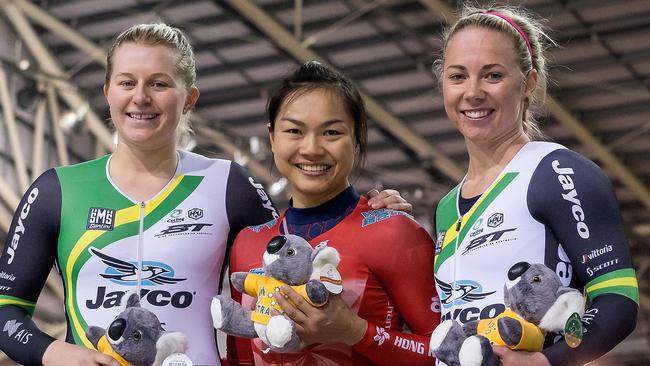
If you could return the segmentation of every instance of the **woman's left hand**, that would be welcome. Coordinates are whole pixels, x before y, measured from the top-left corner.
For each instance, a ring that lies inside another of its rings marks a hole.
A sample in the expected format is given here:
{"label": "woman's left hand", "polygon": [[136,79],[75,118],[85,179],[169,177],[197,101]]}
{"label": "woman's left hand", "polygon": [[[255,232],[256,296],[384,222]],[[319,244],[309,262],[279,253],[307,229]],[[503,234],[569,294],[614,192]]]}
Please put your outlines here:
{"label": "woman's left hand", "polygon": [[373,189],[366,194],[368,198],[368,205],[375,209],[386,208],[402,211],[410,214],[413,210],[412,204],[408,202],[400,195],[399,191],[390,189],[380,191]]}
{"label": "woman's left hand", "polygon": [[550,366],[549,362],[544,355],[540,352],[513,351],[506,347],[502,346],[493,346],[493,351],[501,359],[501,366],[517,366],[521,365],[532,366]]}
{"label": "woman's left hand", "polygon": [[286,299],[280,293],[275,293],[276,300],[286,315],[296,323],[296,332],[301,338],[300,349],[315,343],[344,343],[348,345],[353,345],[361,340],[365,334],[367,327],[367,322],[352,312],[339,295],[331,294],[327,303],[319,308],[314,307],[288,286],[282,286],[282,292],[286,295]]}

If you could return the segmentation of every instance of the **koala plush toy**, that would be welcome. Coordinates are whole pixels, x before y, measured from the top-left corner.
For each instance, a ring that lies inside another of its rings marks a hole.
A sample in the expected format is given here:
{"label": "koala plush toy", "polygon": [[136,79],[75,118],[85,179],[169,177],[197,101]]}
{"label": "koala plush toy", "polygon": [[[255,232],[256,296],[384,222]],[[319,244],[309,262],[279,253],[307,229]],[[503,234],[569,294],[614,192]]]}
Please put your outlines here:
{"label": "koala plush toy", "polygon": [[87,337],[100,352],[110,355],[124,366],[160,366],[167,356],[176,353],[184,353],[187,348],[187,337],[181,333],[164,331],[159,320],[155,314],[148,310],[141,307],[138,294],[134,293],[128,297],[125,310],[116,316],[107,330],[96,326],[90,326],[86,333]]}
{"label": "koala plush toy", "polygon": [[296,333],[293,321],[283,315],[272,315],[271,310],[282,311],[276,302],[273,294],[280,291],[282,285],[289,285],[313,306],[323,306],[329,298],[329,291],[321,280],[340,283],[340,276],[322,276],[322,270],[328,268],[334,271],[340,260],[339,253],[333,247],[318,247],[314,250],[307,241],[297,235],[284,235],[271,238],[263,255],[263,267],[265,275],[243,272],[236,272],[231,275],[231,283],[236,290],[257,298],[257,303],[253,311],[244,308],[228,296],[219,295],[212,299],[211,310],[214,327],[230,335],[247,338],[260,338],[274,352],[291,352],[298,348],[300,340]]}
{"label": "koala plush toy", "polygon": [[558,332],[565,329],[568,320],[576,312],[581,319],[584,312],[584,298],[578,290],[563,286],[555,272],[542,264],[532,264],[520,262],[511,267],[508,273],[508,280],[504,287],[504,298],[507,309],[495,318],[476,320],[462,325],[454,320],[446,320],[436,328],[431,336],[430,347],[437,358],[449,366],[497,366],[501,363],[492,350],[491,344],[505,346],[515,350],[538,351],[542,349],[546,332]]}

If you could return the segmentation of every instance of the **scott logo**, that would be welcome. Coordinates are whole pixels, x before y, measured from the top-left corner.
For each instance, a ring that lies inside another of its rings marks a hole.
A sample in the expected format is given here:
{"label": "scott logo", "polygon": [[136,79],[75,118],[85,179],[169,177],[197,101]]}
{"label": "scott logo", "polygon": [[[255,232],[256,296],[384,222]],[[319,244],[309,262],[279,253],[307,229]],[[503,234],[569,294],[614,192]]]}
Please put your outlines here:
{"label": "scott logo", "polygon": [[588,239],[590,236],[589,229],[585,222],[585,215],[571,176],[575,173],[572,168],[559,168],[559,160],[554,160],[551,164],[554,171],[558,175],[558,179],[564,191],[568,191],[568,193],[561,194],[562,198],[572,204],[571,211],[576,222],[576,228],[579,236],[584,239]]}
{"label": "scott logo", "polygon": [[196,220],[201,219],[203,216],[203,210],[199,208],[193,208],[188,211],[188,217],[193,219]]}
{"label": "scott logo", "polygon": [[214,224],[202,223],[198,223],[194,224],[184,224],[172,225],[158,234],[154,237],[159,237],[172,234],[179,234],[187,232],[199,233],[205,227],[211,226]]}
{"label": "scott logo", "polygon": [[91,207],[89,211],[87,223],[87,230],[106,230],[108,231],[113,230],[114,226],[115,218],[115,210],[106,208],[101,208]]}
{"label": "scott logo", "polygon": [[21,236],[25,233],[26,229],[24,220],[26,220],[29,214],[32,205],[35,201],[37,197],[39,192],[38,188],[33,188],[29,193],[27,198],[27,202],[22,206],[14,231],[11,241],[7,248],[7,254],[9,255],[8,264],[10,264],[13,262],[15,251],[17,250]]}
{"label": "scott logo", "polygon": [[[180,291],[173,294],[167,291],[159,290],[141,289],[140,295],[141,299],[154,306],[158,306],[160,307],[170,305],[175,308],[186,308],[190,306],[193,300],[193,294],[187,291]],[[116,307],[120,306],[122,299],[127,292],[128,291],[122,291],[106,292],[106,287],[104,286],[99,287],[95,299],[86,301],[87,308],[92,309],[104,308],[104,309]]]}

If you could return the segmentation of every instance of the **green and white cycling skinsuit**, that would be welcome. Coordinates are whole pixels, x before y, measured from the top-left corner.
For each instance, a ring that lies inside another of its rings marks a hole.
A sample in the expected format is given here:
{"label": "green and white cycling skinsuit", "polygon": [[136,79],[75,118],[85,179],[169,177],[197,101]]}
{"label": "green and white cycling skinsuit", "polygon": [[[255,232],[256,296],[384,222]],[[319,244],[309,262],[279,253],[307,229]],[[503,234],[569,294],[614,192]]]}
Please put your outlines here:
{"label": "green and white cycling skinsuit", "polygon": [[594,163],[560,145],[546,142],[529,142],[520,150],[495,181],[480,197],[464,198],[460,195],[462,183],[440,200],[436,212],[436,233],[437,239],[435,265],[436,286],[441,300],[442,320],[455,319],[461,323],[494,317],[505,310],[503,290],[509,268],[517,262],[542,263],[555,270],[564,284],[584,291],[590,303],[584,317],[585,337],[580,347],[571,350],[557,334],[548,334],[543,352],[552,365],[581,365],[602,355],[623,339],[634,328],[639,299],[638,286],[616,199],[608,179]]}
{"label": "green and white cycling skinsuit", "polygon": [[142,305],[158,315],[166,330],[184,332],[189,338],[189,355],[195,364],[218,365],[219,360],[209,308],[212,297],[219,291],[226,254],[239,229],[275,218],[277,213],[265,191],[238,165],[225,160],[210,159],[191,153],[178,151],[179,162],[174,178],[151,200],[143,202],[133,201],[112,182],[108,173],[109,156],[73,166],[56,168],[45,173],[30,187],[16,212],[0,262],[0,327],[10,329],[0,334],[0,347],[16,361],[27,364],[40,364],[43,352],[52,339],[38,330],[28,317],[32,310],[53,263],[57,266],[65,287],[65,310],[68,328],[66,341],[92,348],[84,332],[91,325],[106,327],[121,310],[121,301],[127,293],[140,292]]}

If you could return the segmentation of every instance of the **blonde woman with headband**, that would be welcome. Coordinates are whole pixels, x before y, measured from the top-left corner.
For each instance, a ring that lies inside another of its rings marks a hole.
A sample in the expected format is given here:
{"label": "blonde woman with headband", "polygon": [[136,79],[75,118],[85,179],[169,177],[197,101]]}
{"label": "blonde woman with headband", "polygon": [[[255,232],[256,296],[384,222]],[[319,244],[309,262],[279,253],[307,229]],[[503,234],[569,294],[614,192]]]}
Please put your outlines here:
{"label": "blonde woman with headband", "polygon": [[544,351],[533,353],[512,351],[505,347],[493,347],[503,365],[582,365],[603,355],[621,341],[634,329],[638,307],[638,287],[617,202],[609,180],[594,163],[559,144],[535,141],[541,135],[531,112],[543,99],[548,79],[544,49],[553,43],[533,16],[518,8],[504,7],[481,9],[467,7],[458,21],[444,33],[442,55],[434,67],[441,85],[447,115],[464,137],[469,157],[469,165],[465,178],[438,203],[436,214],[436,234],[435,277],[442,308],[442,320],[455,319],[462,323],[496,316],[504,310],[503,287],[509,268],[517,262],[542,263],[555,270],[564,284],[585,291],[589,302],[583,319],[584,337],[577,348],[572,348],[560,334],[547,334]]}

